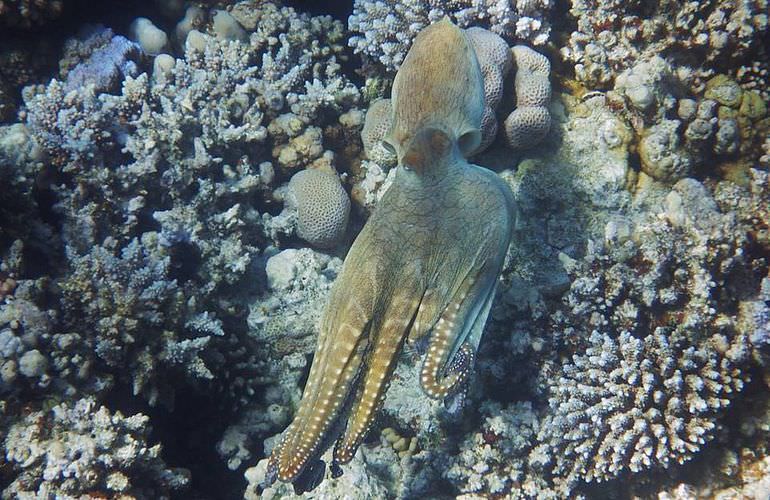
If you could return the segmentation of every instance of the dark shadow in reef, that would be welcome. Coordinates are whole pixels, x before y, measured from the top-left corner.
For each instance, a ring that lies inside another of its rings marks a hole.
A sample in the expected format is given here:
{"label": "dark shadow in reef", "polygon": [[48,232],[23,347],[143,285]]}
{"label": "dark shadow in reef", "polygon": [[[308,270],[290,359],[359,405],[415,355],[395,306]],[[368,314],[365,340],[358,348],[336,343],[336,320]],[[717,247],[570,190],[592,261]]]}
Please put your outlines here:
{"label": "dark shadow in reef", "polygon": [[348,17],[353,13],[353,0],[343,0],[328,2],[320,2],[309,0],[289,0],[284,2],[287,6],[291,7],[300,12],[305,12],[314,16],[325,15],[329,15],[347,25]]}
{"label": "dark shadow in reef", "polygon": [[[103,403],[112,410],[118,410],[127,415],[142,413],[150,417],[152,430],[147,441],[151,444],[161,443],[162,455],[167,467],[182,467],[191,471],[191,481],[188,489],[178,493],[174,498],[189,500],[220,500],[241,499],[247,485],[242,470],[231,471],[226,465],[226,460],[218,455],[216,446],[233,417],[224,412],[222,402],[213,396],[204,394],[181,379],[170,383],[175,389],[174,408],[170,410],[160,405],[153,407],[134,395],[128,385],[117,385]],[[253,450],[256,456],[261,456],[261,450]]]}

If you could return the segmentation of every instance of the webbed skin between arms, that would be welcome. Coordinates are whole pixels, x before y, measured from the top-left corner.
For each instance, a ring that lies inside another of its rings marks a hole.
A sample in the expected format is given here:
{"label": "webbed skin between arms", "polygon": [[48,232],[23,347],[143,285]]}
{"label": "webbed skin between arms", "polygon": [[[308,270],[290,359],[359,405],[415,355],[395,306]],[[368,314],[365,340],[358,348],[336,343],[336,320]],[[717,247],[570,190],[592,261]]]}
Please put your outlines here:
{"label": "webbed skin between arms", "polygon": [[339,473],[339,465],[350,462],[379,410],[404,343],[427,340],[427,354],[419,376],[423,390],[430,398],[443,399],[463,389],[470,374],[510,239],[513,219],[513,197],[507,185],[493,172],[471,164],[465,159],[479,145],[483,100],[483,83],[477,59],[464,32],[445,19],[424,29],[416,39],[393,83],[393,124],[385,142],[396,153],[399,165],[395,180],[352,245],[333,288],[323,317],[316,352],[298,411],[269,459],[267,483],[278,480],[297,483],[321,480],[301,476],[319,473],[318,458],[335,441],[332,468],[333,474]]}

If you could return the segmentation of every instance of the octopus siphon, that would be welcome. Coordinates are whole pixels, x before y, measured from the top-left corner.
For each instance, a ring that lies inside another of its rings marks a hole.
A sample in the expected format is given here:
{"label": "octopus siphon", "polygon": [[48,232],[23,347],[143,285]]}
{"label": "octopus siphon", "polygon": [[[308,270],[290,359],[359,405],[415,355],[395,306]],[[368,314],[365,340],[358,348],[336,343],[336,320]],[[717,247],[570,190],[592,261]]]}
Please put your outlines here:
{"label": "octopus siphon", "polygon": [[322,318],[317,347],[299,409],[269,458],[266,484],[276,481],[293,482],[298,493],[311,489],[322,479],[326,465],[319,458],[334,443],[331,473],[336,478],[358,450],[382,403],[402,349],[407,342],[425,345],[426,354],[418,377],[427,397],[445,400],[463,392],[473,369],[475,357],[511,237],[514,215],[513,195],[507,185],[495,173],[466,161],[480,146],[483,103],[483,78],[476,56],[466,34],[446,18],[421,30],[394,79],[392,94],[392,125],[383,142],[398,158],[396,177],[351,247],[332,290]]}

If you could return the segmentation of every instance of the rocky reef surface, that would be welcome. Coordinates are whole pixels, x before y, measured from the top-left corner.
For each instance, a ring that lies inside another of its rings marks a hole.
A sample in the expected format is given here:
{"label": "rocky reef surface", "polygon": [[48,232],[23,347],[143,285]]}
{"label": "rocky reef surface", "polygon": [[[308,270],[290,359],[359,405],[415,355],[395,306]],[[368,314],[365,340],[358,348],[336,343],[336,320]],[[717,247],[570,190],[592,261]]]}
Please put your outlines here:
{"label": "rocky reef surface", "polygon": [[[311,495],[329,498],[766,498],[770,488],[770,118],[768,107],[767,1],[690,1],[361,1],[332,17],[271,1],[193,2],[158,0],[128,16],[83,26],[67,17],[68,1],[0,1],[0,27],[14,30],[15,42],[0,45],[0,482],[4,498],[290,498],[290,484],[262,490],[267,456],[298,405],[316,342],[319,318],[349,245],[388,186],[396,160],[380,142],[388,127],[391,81],[419,29],[446,16],[468,31],[486,83],[483,146],[471,160],[492,169],[509,184],[517,202],[518,219],[463,411],[456,414],[423,395],[419,386],[420,353],[406,346],[378,421],[341,478],[326,477]],[[59,23],[67,41],[38,40],[41,23]]]}

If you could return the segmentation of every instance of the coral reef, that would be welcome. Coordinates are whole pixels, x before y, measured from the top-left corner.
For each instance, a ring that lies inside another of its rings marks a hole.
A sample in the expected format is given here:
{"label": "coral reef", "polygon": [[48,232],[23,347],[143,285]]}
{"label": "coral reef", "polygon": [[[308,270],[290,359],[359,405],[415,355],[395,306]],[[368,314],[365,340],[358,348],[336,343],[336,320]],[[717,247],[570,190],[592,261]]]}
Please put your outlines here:
{"label": "coral reef", "polygon": [[210,379],[214,376],[199,356],[214,336],[224,336],[220,321],[206,311],[191,315],[185,311],[185,299],[175,280],[169,278],[170,257],[159,257],[150,253],[147,241],[143,245],[136,238],[122,249],[119,256],[114,255],[109,247],[100,246],[83,256],[75,256],[69,260],[74,271],[61,281],[64,321],[71,330],[85,333],[87,350],[112,370],[129,377],[134,394],[146,393],[149,401],[154,404],[164,393],[171,397],[172,389],[155,386],[168,380],[163,367],[176,367],[193,378]]}
{"label": "coral reef", "polygon": [[753,52],[768,29],[767,0],[753,0],[736,3],[722,0],[676,2],[667,0],[655,2],[643,0],[628,2],[613,0],[576,0],[571,2],[570,13],[577,21],[577,30],[570,34],[569,43],[561,49],[563,60],[575,65],[575,77],[590,89],[610,87],[618,73],[636,63],[658,54],[671,61],[681,77],[698,89],[729,61],[734,71]]}
{"label": "coral reef", "polygon": [[401,64],[417,33],[426,26],[447,16],[460,27],[480,25],[503,37],[510,42],[516,40],[526,41],[536,45],[543,45],[549,40],[550,26],[547,17],[554,3],[550,0],[473,2],[466,0],[454,0],[446,2],[421,2],[413,0],[355,0],[353,14],[349,17],[348,27],[355,35],[350,37],[350,46],[368,60],[381,64],[388,72],[395,72]]}
{"label": "coral reef", "polygon": [[170,493],[182,491],[189,482],[189,471],[168,468],[160,457],[161,446],[148,444],[150,429],[147,416],[140,414],[125,417],[119,412],[111,412],[91,399],[81,399],[71,403],[63,403],[44,411],[33,412],[10,427],[4,440],[4,457],[7,465],[17,473],[13,482],[3,490],[2,498],[69,498],[111,496],[129,496],[133,498],[170,498]]}
{"label": "coral reef", "polygon": [[689,346],[686,338],[677,338],[673,331],[660,327],[642,340],[625,331],[616,339],[595,331],[589,339],[589,347],[563,367],[551,386],[550,413],[541,425],[538,440],[545,443],[532,450],[530,462],[535,468],[553,464],[553,473],[571,482],[579,477],[589,481],[610,479],[625,470],[636,472],[655,466],[667,467],[670,463],[687,461],[709,440],[713,439],[717,418],[743,386],[745,377],[737,367],[745,363],[746,351],[740,348],[745,339],[738,339],[735,346],[725,345],[725,338],[712,338],[701,347]]}
{"label": "coral reef", "polygon": [[[0,481],[3,498],[296,498],[290,484],[266,485],[269,455],[280,445],[280,433],[298,413],[326,306],[351,242],[398,182],[397,151],[385,138],[393,125],[393,77],[421,29],[445,17],[464,28],[478,60],[484,87],[480,145],[468,161],[492,169],[515,193],[514,233],[467,386],[445,402],[429,398],[420,384],[427,343],[408,338],[390,362],[389,389],[370,430],[339,478],[331,469],[312,494],[326,498],[765,498],[768,490],[770,426],[770,117],[768,109],[767,1],[535,0],[355,0],[351,10],[275,0],[159,1],[69,16],[69,0],[0,0],[0,179]],[[460,241],[490,220],[479,216],[456,231]],[[437,84],[419,75],[401,95]],[[405,290],[418,269],[395,281],[394,290]],[[451,368],[468,375],[463,355]],[[319,458],[330,464],[336,459],[332,449]],[[328,11],[342,20],[303,13]],[[451,244],[436,259],[451,260]],[[414,238],[398,245],[406,256]],[[471,197],[455,202],[464,211]]]}
{"label": "coral reef", "polygon": [[722,159],[732,159],[748,167],[752,166],[764,138],[770,129],[770,122],[767,118],[767,105],[756,91],[742,89],[736,81],[723,74],[718,74],[706,82],[704,92],[700,96],[693,93],[675,73],[675,68],[660,57],[654,56],[648,60],[642,61],[616,76],[614,89],[606,95],[611,103],[625,115],[639,136],[639,152],[642,170],[655,179],[667,182],[674,182]]}

